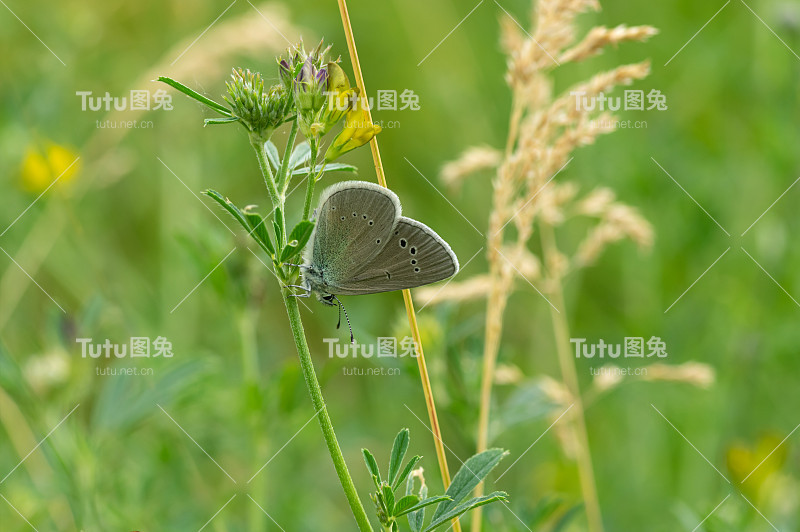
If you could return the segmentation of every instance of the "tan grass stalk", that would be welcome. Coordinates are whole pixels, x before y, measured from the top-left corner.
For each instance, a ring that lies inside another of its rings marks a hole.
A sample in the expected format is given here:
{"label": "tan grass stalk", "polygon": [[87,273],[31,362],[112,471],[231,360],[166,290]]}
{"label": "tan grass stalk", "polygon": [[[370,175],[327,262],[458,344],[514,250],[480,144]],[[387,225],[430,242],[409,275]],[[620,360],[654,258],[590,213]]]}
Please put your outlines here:
{"label": "tan grass stalk", "polygon": [[[417,358],[421,382],[432,432],[434,436],[434,443],[442,479],[445,489],[450,485],[451,480],[433,394],[411,294],[410,290],[406,289],[402,291],[409,324],[417,353]],[[357,86],[363,94],[368,94],[366,90],[361,69],[352,27],[349,16],[346,0],[338,0],[339,9],[346,38]],[[378,181],[381,186],[387,187],[385,176],[377,140],[377,137],[373,137],[370,144]],[[462,532],[457,518],[453,523],[453,532]],[[367,118],[371,123],[371,114],[369,108],[366,108]]]}
{"label": "tan grass stalk", "polygon": [[459,159],[448,163],[444,166],[441,172],[442,181],[449,186],[454,186],[458,185],[467,177],[482,170],[493,169],[501,162],[502,154],[497,150],[488,146],[470,147],[463,153]]}
{"label": "tan grass stalk", "polygon": [[[611,200],[599,207],[589,202],[588,208],[599,209],[600,227],[590,234],[578,258],[571,258],[558,251],[553,227],[565,222],[575,208],[577,187],[549,181],[569,163],[573,151],[578,147],[593,143],[599,135],[613,131],[613,117],[604,113],[593,113],[577,106],[574,90],[590,98],[645,77],[649,72],[649,62],[621,66],[600,74],[558,96],[553,97],[553,83],[549,73],[561,63],[586,59],[601,52],[604,47],[631,40],[643,40],[656,33],[653,27],[596,28],[577,44],[575,18],[584,11],[600,9],[597,0],[539,0],[534,11],[532,38],[526,38],[524,30],[506,20],[502,21],[502,45],[508,57],[507,81],[512,90],[513,104],[505,152],[493,182],[494,191],[488,238],[489,282],[478,432],[478,453],[488,448],[491,398],[503,325],[503,314],[513,287],[512,281],[519,270],[538,221],[542,231],[543,261],[547,276],[542,286],[558,310],[550,310],[564,386],[574,402],[565,431],[574,435],[574,454],[577,461],[589,532],[602,532],[603,528],[576,369],[570,353],[568,324],[565,312],[562,279],[572,268],[587,264],[609,243],[624,237],[633,237],[639,244],[649,241],[649,228],[632,209],[626,210]],[[473,512],[472,532],[481,532],[481,514]],[[505,240],[506,227],[513,224],[516,235],[510,243]],[[475,492],[483,494],[482,484]]]}
{"label": "tan grass stalk", "polygon": [[581,61],[599,54],[603,51],[606,46],[611,45],[615,46],[624,41],[642,41],[658,33],[653,27],[645,26],[628,27],[624,25],[620,25],[614,28],[598,27],[593,28],[584,39],[580,43],[561,54],[559,58],[559,62],[574,62]]}
{"label": "tan grass stalk", "polygon": [[[573,402],[570,414],[570,419],[577,440],[575,450],[580,480],[580,484],[590,530],[599,532],[603,530],[602,519],[597,492],[585,418],[583,402],[579,385],[576,367],[569,343],[570,336],[562,284],[559,272],[553,272],[549,286],[554,305],[560,310],[550,309],[562,377]],[[558,255],[553,227],[542,222],[541,226],[543,253],[546,263],[550,263],[551,258]]]}
{"label": "tan grass stalk", "polygon": [[424,305],[433,305],[445,302],[463,302],[478,299],[482,299],[487,297],[490,286],[490,280],[488,275],[484,274],[474,276],[466,281],[460,282],[452,282],[443,287],[436,286],[420,288],[414,291],[419,301],[422,301]]}

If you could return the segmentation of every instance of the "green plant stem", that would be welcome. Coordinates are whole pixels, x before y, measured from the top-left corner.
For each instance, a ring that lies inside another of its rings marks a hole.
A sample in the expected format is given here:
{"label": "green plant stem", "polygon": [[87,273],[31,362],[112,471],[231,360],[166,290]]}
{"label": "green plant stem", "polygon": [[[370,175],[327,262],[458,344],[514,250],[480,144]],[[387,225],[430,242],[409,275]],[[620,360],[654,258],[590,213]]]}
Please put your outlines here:
{"label": "green plant stem", "polygon": [[337,474],[359,528],[360,532],[373,531],[367,515],[357,493],[340,448],[330,419],[316,374],[306,340],[297,301],[287,289],[283,287],[282,292],[294,339],[300,360],[302,370],[312,401],[320,425]]}
{"label": "green plant stem", "polygon": [[[572,397],[573,405],[571,415],[568,421],[572,422],[578,441],[576,454],[580,483],[586,511],[589,532],[603,532],[603,526],[590,450],[584,410],[574,358],[571,353],[569,326],[567,322],[563,289],[560,277],[551,276],[553,302],[560,311],[551,308],[551,314],[560,367],[564,383]],[[544,263],[550,265],[558,253],[553,226],[541,222],[541,234]]]}
{"label": "green plant stem", "polygon": [[[284,193],[279,194],[276,185],[270,164],[267,158],[265,144],[263,140],[254,135],[251,135],[250,142],[256,154],[261,172],[265,182],[268,193],[274,207],[280,207],[280,220],[278,220],[285,236],[285,215],[283,207],[285,199]],[[285,242],[280,242],[281,246],[285,245]]]}
{"label": "green plant stem", "polygon": [[[355,519],[361,532],[374,532],[363,506],[359,498],[336,437],[334,430],[315,371],[306,339],[296,298],[285,285],[281,285],[281,293],[286,307],[290,325],[300,361],[301,367],[307,387],[335,469]],[[276,193],[274,178],[266,157],[264,142],[250,140],[256,152],[261,170],[276,211],[280,210],[281,216],[277,221],[284,235],[286,234],[286,227],[284,210],[285,195]],[[288,144],[284,156],[284,167],[288,162],[286,153],[291,151],[292,145]],[[312,167],[309,178],[313,182],[315,178]],[[284,168],[280,168],[279,175],[283,173]],[[312,150],[317,148],[312,142]],[[312,156],[316,159],[316,154],[312,152]],[[313,195],[313,183],[311,191]]]}
{"label": "green plant stem", "polygon": [[313,194],[317,177],[315,171],[319,148],[317,140],[313,138],[309,140],[311,152],[309,171],[307,179],[306,194],[304,203],[303,220],[309,220],[310,218]]}
{"label": "green plant stem", "polygon": [[292,123],[292,124],[287,141],[286,147],[277,178],[277,188],[281,195],[285,198],[289,183],[289,160],[291,157],[298,129],[298,124],[296,118]]}

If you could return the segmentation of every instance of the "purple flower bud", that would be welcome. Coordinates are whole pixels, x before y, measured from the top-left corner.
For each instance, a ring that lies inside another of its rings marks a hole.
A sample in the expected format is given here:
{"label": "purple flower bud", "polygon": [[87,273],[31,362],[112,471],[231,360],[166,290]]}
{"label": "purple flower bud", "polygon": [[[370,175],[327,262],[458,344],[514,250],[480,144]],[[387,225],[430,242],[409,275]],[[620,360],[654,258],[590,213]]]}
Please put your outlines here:
{"label": "purple flower bud", "polygon": [[[314,80],[314,67],[310,57],[308,57],[304,63],[297,77],[297,83],[304,85],[310,83]],[[308,87],[303,87],[304,91]]]}

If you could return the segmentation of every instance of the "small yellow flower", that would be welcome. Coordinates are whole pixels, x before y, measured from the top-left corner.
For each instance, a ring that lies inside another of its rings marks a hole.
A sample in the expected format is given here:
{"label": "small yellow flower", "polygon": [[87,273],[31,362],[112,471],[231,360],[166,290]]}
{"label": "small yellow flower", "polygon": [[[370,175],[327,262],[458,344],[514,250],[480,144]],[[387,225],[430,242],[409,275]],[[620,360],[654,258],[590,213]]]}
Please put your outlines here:
{"label": "small yellow flower", "polygon": [[348,112],[344,127],[334,140],[326,152],[325,159],[328,162],[332,161],[344,154],[367,143],[377,134],[381,131],[381,127],[372,123],[366,109],[362,107]]}
{"label": "small yellow flower", "polygon": [[326,100],[325,104],[319,112],[316,120],[311,126],[311,133],[320,137],[324,135],[334,126],[345,117],[349,110],[353,108],[358,96],[359,90],[350,86],[349,80],[343,69],[336,63],[330,62],[327,66],[327,88],[325,92]]}
{"label": "small yellow flower", "polygon": [[774,434],[767,434],[760,437],[754,445],[747,445],[740,443],[734,444],[728,449],[726,457],[727,465],[731,478],[740,489],[750,497],[757,500],[760,496],[762,489],[770,486],[769,478],[780,470],[788,458],[786,448],[781,446],[781,438]]}
{"label": "small yellow flower", "polygon": [[22,188],[28,192],[40,193],[47,189],[57,178],[62,185],[69,183],[75,176],[79,169],[79,163],[74,163],[78,156],[72,149],[48,141],[42,150],[41,147],[31,145],[27,149],[20,168],[20,179]]}

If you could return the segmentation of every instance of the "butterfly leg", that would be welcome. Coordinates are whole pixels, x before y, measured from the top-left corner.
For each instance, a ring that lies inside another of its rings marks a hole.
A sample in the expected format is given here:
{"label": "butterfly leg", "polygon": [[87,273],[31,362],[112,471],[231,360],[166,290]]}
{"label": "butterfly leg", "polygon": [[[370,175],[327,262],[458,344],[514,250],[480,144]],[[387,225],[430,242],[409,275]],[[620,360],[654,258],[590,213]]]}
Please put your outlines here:
{"label": "butterfly leg", "polygon": [[310,289],[302,285],[286,285],[287,288],[297,288],[301,289],[305,291],[305,293],[300,294],[294,293],[288,295],[291,297],[295,297],[306,298],[310,297],[311,293]]}

